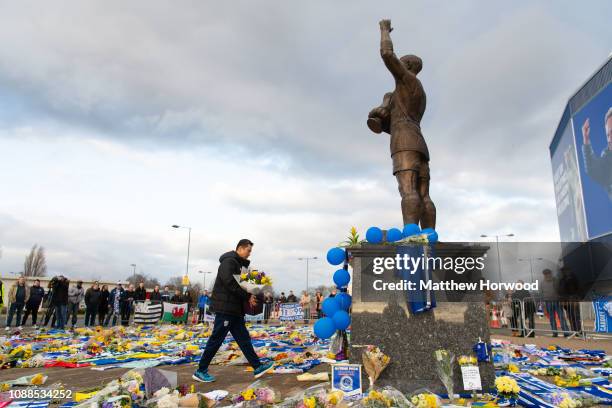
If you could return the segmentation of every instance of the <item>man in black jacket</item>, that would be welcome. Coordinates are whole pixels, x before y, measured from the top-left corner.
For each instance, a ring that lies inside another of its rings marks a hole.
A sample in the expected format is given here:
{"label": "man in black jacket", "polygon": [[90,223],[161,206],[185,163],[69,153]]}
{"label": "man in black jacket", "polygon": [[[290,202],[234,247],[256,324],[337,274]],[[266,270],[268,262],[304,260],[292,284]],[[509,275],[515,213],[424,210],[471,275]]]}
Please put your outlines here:
{"label": "man in black jacket", "polygon": [[228,332],[232,334],[244,355],[254,370],[255,379],[260,377],[273,368],[273,363],[261,363],[253,347],[249,333],[245,325],[243,304],[246,300],[254,307],[257,302],[256,297],[251,295],[240,286],[233,275],[240,275],[242,268],[247,268],[250,263],[248,259],[252,250],[253,243],[247,239],[242,239],[238,243],[235,251],[227,252],[220,257],[220,263],[217,276],[213,287],[211,309],[216,314],[212,333],[207,342],[206,346],[199,363],[199,367],[192,376],[193,379],[202,382],[211,382],[216,379],[208,373],[208,367],[214,356],[222,344]]}
{"label": "man in black jacket", "polygon": [[97,280],[92,287],[88,288],[85,294],[84,298],[86,307],[85,322],[85,327],[94,326],[95,324],[95,318],[98,313],[99,306],[101,298],[101,292]]}
{"label": "man in black jacket", "polygon": [[37,321],[38,311],[43,299],[45,291],[40,285],[40,279],[35,279],[33,286],[30,287],[30,295],[28,300],[26,304],[25,312],[23,317],[22,326],[25,326],[27,319],[30,314],[32,315],[32,325],[37,328]]}

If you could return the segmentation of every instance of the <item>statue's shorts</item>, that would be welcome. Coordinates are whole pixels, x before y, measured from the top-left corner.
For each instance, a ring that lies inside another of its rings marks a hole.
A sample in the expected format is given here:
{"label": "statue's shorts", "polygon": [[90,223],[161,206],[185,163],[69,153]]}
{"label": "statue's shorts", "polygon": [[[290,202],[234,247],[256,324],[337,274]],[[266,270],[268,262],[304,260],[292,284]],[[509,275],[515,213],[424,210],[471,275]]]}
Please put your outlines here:
{"label": "statue's shorts", "polygon": [[417,151],[409,150],[403,150],[405,151],[400,151],[392,155],[393,173],[395,176],[398,172],[405,171],[412,171],[417,172],[419,178],[429,180],[430,176],[429,162],[423,154]]}

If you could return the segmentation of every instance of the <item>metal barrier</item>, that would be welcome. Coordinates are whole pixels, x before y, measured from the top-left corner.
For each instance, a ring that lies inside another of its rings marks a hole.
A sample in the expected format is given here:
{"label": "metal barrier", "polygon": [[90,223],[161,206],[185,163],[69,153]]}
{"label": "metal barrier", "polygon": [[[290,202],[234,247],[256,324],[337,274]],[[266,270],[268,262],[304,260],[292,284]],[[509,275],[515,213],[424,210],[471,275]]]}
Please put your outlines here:
{"label": "metal barrier", "polygon": [[554,336],[563,336],[569,338],[609,338],[612,334],[596,332],[593,325],[595,319],[591,302],[584,302],[569,300],[546,300],[534,297],[526,297],[522,299],[507,298],[501,301],[489,302],[488,309],[490,324],[490,328],[511,330],[515,336],[532,337],[538,334],[546,334]]}

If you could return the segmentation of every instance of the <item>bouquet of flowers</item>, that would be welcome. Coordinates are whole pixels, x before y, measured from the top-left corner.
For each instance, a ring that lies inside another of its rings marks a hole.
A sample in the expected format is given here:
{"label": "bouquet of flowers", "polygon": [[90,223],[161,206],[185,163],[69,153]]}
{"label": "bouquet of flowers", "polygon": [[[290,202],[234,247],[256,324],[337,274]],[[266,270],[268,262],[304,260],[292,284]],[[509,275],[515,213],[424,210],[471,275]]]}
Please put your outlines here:
{"label": "bouquet of flowers", "polygon": [[459,357],[458,362],[460,366],[473,366],[477,365],[477,361],[476,357],[472,356],[469,356],[463,355]]}
{"label": "bouquet of flowers", "polygon": [[346,408],[347,404],[343,400],[345,394],[341,391],[328,391],[329,383],[326,383],[313,386],[296,395],[289,398],[277,406],[283,408]]}
{"label": "bouquet of flowers", "polygon": [[507,376],[502,376],[495,379],[495,387],[497,391],[498,398],[497,402],[499,406],[515,406],[518,396],[520,389],[515,379]]}
{"label": "bouquet of flowers", "polygon": [[232,403],[235,405],[240,404],[245,402],[254,404],[259,406],[264,405],[272,405],[280,400],[280,394],[276,392],[261,381],[257,381],[232,398]]}
{"label": "bouquet of flowers", "polygon": [[446,389],[450,400],[452,401],[454,397],[454,392],[453,387],[454,383],[453,378],[453,366],[454,356],[449,350],[439,349],[434,352],[436,368],[439,377]]}
{"label": "bouquet of flowers", "polygon": [[245,270],[239,275],[235,277],[238,282],[243,289],[252,294],[257,295],[261,293],[264,287],[272,285],[272,280],[264,271],[250,270]]}
{"label": "bouquet of flowers", "polygon": [[379,377],[382,372],[388,365],[390,361],[390,357],[386,355],[377,347],[372,345],[368,345],[362,354],[362,357],[364,368],[369,378],[370,388],[372,388],[375,382]]}
{"label": "bouquet of flowers", "polygon": [[414,408],[437,408],[441,406],[439,398],[434,394],[430,392],[421,392],[416,394],[415,394],[410,397],[410,402]]}
{"label": "bouquet of flowers", "polygon": [[392,406],[392,400],[383,393],[372,389],[365,398],[361,401],[361,405],[365,408],[388,408]]}

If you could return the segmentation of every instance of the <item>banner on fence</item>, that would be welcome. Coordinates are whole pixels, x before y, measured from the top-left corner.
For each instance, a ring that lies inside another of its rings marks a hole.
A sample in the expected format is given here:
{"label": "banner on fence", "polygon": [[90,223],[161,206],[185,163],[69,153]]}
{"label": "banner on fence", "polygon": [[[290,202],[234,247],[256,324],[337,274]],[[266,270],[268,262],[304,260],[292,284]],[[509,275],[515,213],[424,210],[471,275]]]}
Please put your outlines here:
{"label": "banner on fence", "polygon": [[162,313],[162,304],[157,302],[153,303],[148,301],[144,302],[136,302],[134,312],[134,324],[154,324],[158,322],[161,317]]}
{"label": "banner on fence", "polygon": [[245,321],[252,321],[250,322],[257,321],[263,321],[264,319],[264,312],[261,313],[256,315],[245,315]]}
{"label": "banner on fence", "polygon": [[166,302],[163,302],[163,310],[162,321],[167,322],[186,322],[188,315],[188,303],[178,304]]}
{"label": "banner on fence", "polygon": [[595,317],[595,325],[594,332],[612,333],[612,298],[606,298],[594,301],[593,300],[593,305]]}
{"label": "banner on fence", "polygon": [[279,311],[279,319],[282,321],[299,320],[304,318],[303,311],[301,305],[297,303],[281,303]]}

